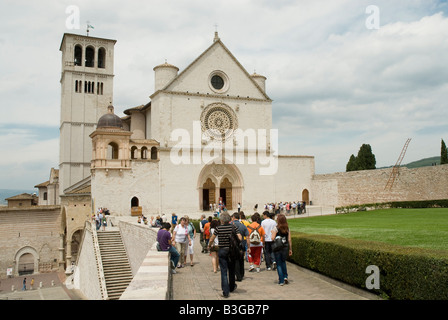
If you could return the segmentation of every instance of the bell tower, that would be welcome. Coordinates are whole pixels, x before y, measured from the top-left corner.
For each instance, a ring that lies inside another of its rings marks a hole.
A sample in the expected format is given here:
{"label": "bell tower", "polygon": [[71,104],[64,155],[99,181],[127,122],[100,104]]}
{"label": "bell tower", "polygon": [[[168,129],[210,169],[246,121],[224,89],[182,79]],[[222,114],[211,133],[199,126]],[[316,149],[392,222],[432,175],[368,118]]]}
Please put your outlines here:
{"label": "bell tower", "polygon": [[106,113],[109,105],[113,103],[114,52],[115,40],[64,33],[60,47],[62,54],[61,90],[60,123],[59,178],[60,195],[64,194],[65,189],[89,176],[92,156],[92,142],[89,136],[95,129],[99,118]]}

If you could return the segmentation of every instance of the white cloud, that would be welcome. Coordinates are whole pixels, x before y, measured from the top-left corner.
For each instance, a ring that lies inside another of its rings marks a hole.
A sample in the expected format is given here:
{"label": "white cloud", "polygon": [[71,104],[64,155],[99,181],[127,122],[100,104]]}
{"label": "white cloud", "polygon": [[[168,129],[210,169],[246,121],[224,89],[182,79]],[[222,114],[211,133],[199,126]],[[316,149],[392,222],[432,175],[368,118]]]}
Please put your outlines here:
{"label": "white cloud", "polygon": [[[182,70],[211,44],[215,24],[224,43],[250,73],[255,70],[267,77],[267,91],[273,102],[273,126],[280,128],[280,153],[314,155],[317,172],[344,171],[350,154],[356,153],[363,143],[370,143],[379,165],[389,165],[395,162],[407,137],[412,137],[405,162],[440,154],[440,138],[447,138],[448,64],[448,8],[446,1],[420,0],[374,1],[380,10],[380,30],[367,30],[365,25],[367,1],[232,0],[228,1],[181,0],[119,1],[18,1],[6,0],[1,2],[0,9],[4,16],[0,21],[0,28],[5,31],[0,36],[0,124],[8,128],[32,126],[35,137],[25,137],[30,132],[5,136],[5,130],[0,130],[0,148],[7,151],[1,162],[3,168],[18,163],[31,168],[34,163],[49,163],[47,169],[33,172],[47,176],[51,166],[58,162],[57,128],[54,132],[47,129],[59,127],[60,87],[59,79],[61,68],[59,46],[64,32],[84,33],[86,20],[95,26],[90,35],[118,40],[115,49],[114,103],[117,111],[148,102],[153,90],[153,67],[167,60]],[[81,30],[67,30],[65,8],[76,4],[80,9]],[[9,173],[0,172],[0,187],[6,184]],[[29,173],[28,185],[40,183]]]}

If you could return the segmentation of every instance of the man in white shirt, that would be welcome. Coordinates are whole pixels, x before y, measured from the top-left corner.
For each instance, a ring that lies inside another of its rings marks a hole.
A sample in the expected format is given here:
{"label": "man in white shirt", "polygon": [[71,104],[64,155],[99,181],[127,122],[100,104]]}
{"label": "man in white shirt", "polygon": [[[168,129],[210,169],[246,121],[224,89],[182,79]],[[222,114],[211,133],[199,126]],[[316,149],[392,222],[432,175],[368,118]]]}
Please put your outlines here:
{"label": "man in white shirt", "polygon": [[271,238],[272,231],[277,224],[272,218],[271,220],[270,214],[268,211],[264,211],[263,214],[263,221],[261,222],[261,226],[262,226],[265,232],[264,250],[266,266],[267,270],[271,270],[271,266],[275,271],[276,269],[276,264],[274,256],[272,249],[272,244],[273,242]]}

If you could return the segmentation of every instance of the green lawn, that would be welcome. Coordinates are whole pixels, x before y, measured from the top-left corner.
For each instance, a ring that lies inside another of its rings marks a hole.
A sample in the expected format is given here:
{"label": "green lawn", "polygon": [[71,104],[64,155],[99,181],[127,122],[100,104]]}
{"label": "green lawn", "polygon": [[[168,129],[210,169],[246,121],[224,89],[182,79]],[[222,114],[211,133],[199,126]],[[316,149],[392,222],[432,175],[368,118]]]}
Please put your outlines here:
{"label": "green lawn", "polygon": [[436,208],[432,209],[392,209],[380,210],[325,216],[292,219],[288,220],[291,230],[306,233],[336,235],[347,238],[352,238],[364,240],[384,242],[404,246],[408,246],[442,250],[448,250],[448,208]]}

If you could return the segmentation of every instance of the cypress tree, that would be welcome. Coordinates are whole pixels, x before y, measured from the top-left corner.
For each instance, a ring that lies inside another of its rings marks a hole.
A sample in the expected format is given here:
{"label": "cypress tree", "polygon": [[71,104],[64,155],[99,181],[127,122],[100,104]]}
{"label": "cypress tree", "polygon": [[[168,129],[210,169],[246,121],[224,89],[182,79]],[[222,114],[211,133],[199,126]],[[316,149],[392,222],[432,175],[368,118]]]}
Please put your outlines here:
{"label": "cypress tree", "polygon": [[359,150],[357,157],[358,169],[359,170],[364,170],[375,169],[376,167],[376,161],[375,156],[372,152],[371,146],[368,144],[363,144]]}
{"label": "cypress tree", "polygon": [[375,156],[372,152],[371,146],[368,144],[363,144],[360,148],[356,157],[352,154],[346,166],[346,171],[349,172],[349,171],[364,170],[375,169],[376,167],[376,160]]}
{"label": "cypress tree", "polygon": [[352,154],[346,166],[346,172],[352,171],[356,171],[357,170],[356,167],[356,157]]}
{"label": "cypress tree", "polygon": [[441,143],[441,151],[440,164],[447,164],[448,162],[448,154],[446,146],[444,141],[442,138]]}

